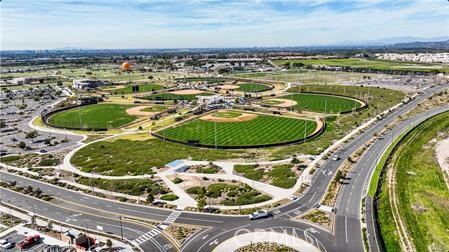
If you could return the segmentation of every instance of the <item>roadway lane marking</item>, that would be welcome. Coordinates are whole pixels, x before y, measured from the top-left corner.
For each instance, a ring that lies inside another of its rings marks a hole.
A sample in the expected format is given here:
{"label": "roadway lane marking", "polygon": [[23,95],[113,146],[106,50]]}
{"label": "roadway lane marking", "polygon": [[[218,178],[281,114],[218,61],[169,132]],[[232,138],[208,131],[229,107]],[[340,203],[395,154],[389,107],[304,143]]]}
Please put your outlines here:
{"label": "roadway lane marking", "polygon": [[[144,232],[140,231],[130,228],[126,227],[123,225],[122,224],[122,228],[136,233],[140,235],[144,234]],[[97,220],[96,224],[99,224],[104,226],[104,225],[113,227],[120,228],[120,226],[118,225],[111,224],[102,222],[98,222]]]}
{"label": "roadway lane marking", "polygon": [[178,218],[181,220],[191,220],[205,222],[210,222],[219,223],[223,223],[223,221],[217,221],[213,220],[201,219],[191,218],[183,217]]}
{"label": "roadway lane marking", "polygon": [[346,243],[348,243],[348,233],[347,222],[347,218],[345,215],[345,233]]}
{"label": "roadway lane marking", "polygon": [[211,238],[198,249],[198,251],[202,251],[202,249],[207,243],[208,242],[223,234],[236,230],[245,228],[246,227],[251,225],[252,224],[248,224],[241,226],[228,230],[225,231],[218,234]]}
{"label": "roadway lane marking", "polygon": [[118,207],[116,208],[118,209],[125,210],[127,211],[140,213],[152,215],[165,217],[168,215],[158,214],[147,212],[136,210],[126,208]]}

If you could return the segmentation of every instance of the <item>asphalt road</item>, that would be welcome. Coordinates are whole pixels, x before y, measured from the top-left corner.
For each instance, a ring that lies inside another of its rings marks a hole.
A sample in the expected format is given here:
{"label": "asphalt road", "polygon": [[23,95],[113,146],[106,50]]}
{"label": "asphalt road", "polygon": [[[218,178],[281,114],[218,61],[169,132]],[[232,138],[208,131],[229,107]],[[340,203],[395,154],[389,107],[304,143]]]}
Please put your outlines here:
{"label": "asphalt road", "polygon": [[[199,232],[188,240],[182,247],[182,251],[210,251],[220,243],[236,234],[264,229],[286,232],[290,232],[300,238],[312,243],[323,251],[363,251],[363,244],[361,235],[360,210],[362,197],[365,193],[374,166],[388,144],[387,137],[374,143],[359,160],[347,178],[347,183],[343,187],[338,198],[337,205],[336,224],[332,233],[308,223],[299,221],[292,221],[291,218],[316,206],[324,196],[328,185],[337,169],[347,157],[361,146],[377,132],[381,131],[385,126],[389,125],[399,116],[403,114],[434,93],[448,87],[449,83],[444,85],[428,89],[414,100],[402,106],[382,120],[376,122],[367,130],[341,147],[337,154],[342,158],[338,161],[327,160],[314,176],[308,190],[301,198],[294,202],[273,211],[273,217],[254,221],[250,221],[246,216],[229,216],[184,212],[174,221],[177,223],[202,225],[210,227]],[[109,227],[104,230],[119,235],[119,216],[131,216],[135,218],[163,221],[171,214],[173,210],[134,205],[112,201],[75,192],[11,174],[0,172],[2,182],[16,180],[18,185],[24,186],[29,185],[40,188],[44,193],[52,195],[57,199],[49,203],[33,199],[21,194],[1,189],[3,201],[8,200],[15,206],[30,210],[30,206],[39,209],[39,214],[51,218],[58,218],[82,227],[86,222],[90,226],[103,225]],[[164,246],[169,243],[162,235],[158,235],[141,245],[145,251],[164,251]],[[125,237],[130,240],[135,239],[141,234],[149,231],[147,226],[134,223],[126,223],[126,232]],[[396,136],[409,125],[409,121],[400,124],[390,131],[391,136]],[[418,122],[439,111],[434,111],[415,116],[410,122]],[[77,221],[70,220],[73,216]]]}

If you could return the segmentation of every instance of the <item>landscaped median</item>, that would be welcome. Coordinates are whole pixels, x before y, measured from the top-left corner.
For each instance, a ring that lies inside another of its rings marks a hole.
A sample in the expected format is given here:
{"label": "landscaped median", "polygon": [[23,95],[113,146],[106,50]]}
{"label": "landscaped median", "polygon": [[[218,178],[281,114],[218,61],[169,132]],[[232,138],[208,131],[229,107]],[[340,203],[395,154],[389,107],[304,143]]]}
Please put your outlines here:
{"label": "landscaped median", "polygon": [[[410,250],[425,251],[429,250],[436,251],[444,251],[448,250],[449,238],[447,231],[449,216],[449,193],[439,166],[434,156],[434,148],[439,138],[446,136],[449,128],[449,111],[434,116],[403,132],[394,139],[383,155],[374,172],[367,196],[377,197],[378,219],[383,245],[387,251]],[[389,167],[388,172],[381,172],[385,166]]]}

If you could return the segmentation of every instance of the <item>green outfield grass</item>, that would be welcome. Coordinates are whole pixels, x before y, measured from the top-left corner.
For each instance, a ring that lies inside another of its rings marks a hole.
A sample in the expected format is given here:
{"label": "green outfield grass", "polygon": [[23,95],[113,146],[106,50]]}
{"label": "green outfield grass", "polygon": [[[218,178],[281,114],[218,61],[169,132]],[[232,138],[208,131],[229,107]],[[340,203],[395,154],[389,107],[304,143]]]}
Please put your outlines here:
{"label": "green outfield grass", "polygon": [[[449,112],[436,116],[424,122],[409,133],[398,146],[389,162],[396,171],[396,183],[399,213],[407,229],[408,234],[412,239],[417,251],[449,251],[449,191],[445,183],[443,174],[435,157],[434,151],[438,136],[449,130]],[[387,181],[383,178],[382,189],[378,206],[379,218],[382,236],[386,237],[385,241],[387,248],[397,248],[398,240],[397,235],[390,234],[393,229],[396,234],[394,225],[391,220],[390,202],[382,199],[388,199]]]}
{"label": "green outfield grass", "polygon": [[306,135],[313,133],[317,124],[313,121],[306,121],[298,119],[284,117],[258,114],[255,119],[249,121],[237,122],[212,122],[199,119],[195,119],[173,127],[158,132],[159,135],[164,136],[168,138],[187,142],[189,140],[199,140],[200,144],[214,145],[223,146],[256,145],[279,143],[300,139],[304,137],[304,130],[306,125]]}
{"label": "green outfield grass", "polygon": [[352,111],[354,109],[361,107],[360,103],[351,99],[343,97],[331,96],[327,95],[315,94],[298,93],[284,96],[278,98],[286,99],[290,99],[295,101],[298,103],[293,107],[299,110],[304,110],[323,113],[326,111],[328,113],[334,114],[342,112]]}
{"label": "green outfield grass", "polygon": [[154,94],[143,97],[143,99],[152,100],[185,100],[190,101],[195,100],[197,96],[209,96],[214,95],[213,93],[203,92],[205,93],[195,94],[187,94],[181,95],[169,93]]}
{"label": "green outfield grass", "polygon": [[295,63],[301,63],[305,65],[338,66],[343,67],[366,68],[377,70],[396,70],[419,71],[428,72],[432,71],[449,72],[449,66],[447,65],[426,63],[410,62],[393,61],[370,59],[344,58],[337,59],[315,59],[293,60],[276,60],[272,61],[276,64],[281,65],[288,63],[294,64]]}
{"label": "green outfield grass", "polygon": [[270,86],[266,84],[254,83],[238,83],[239,88],[235,90],[238,91],[246,92],[250,93],[257,92],[261,92],[266,91],[270,89]]}
{"label": "green outfield grass", "polygon": [[[151,92],[154,91],[159,90],[164,88],[164,86],[158,84],[150,83],[148,84],[139,84],[139,93]],[[133,93],[132,88],[135,85],[127,85],[127,86],[121,89],[111,90],[111,93],[116,94],[129,94]]]}
{"label": "green outfield grass", "polygon": [[229,111],[220,111],[213,113],[214,118],[215,117],[226,118],[233,118],[237,117],[241,115],[241,113],[237,111],[227,110]]}
{"label": "green outfield grass", "polygon": [[134,105],[108,104],[97,104],[93,105],[89,105],[60,112],[53,115],[47,121],[52,125],[63,127],[88,128],[94,129],[107,128],[118,128],[135,120],[138,117],[126,114],[126,109],[136,106]]}

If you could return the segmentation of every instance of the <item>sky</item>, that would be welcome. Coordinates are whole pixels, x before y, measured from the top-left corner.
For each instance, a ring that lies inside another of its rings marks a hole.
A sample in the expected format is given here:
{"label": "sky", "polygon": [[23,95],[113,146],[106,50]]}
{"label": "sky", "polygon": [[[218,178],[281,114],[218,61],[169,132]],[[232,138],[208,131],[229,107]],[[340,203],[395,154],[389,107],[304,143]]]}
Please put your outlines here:
{"label": "sky", "polygon": [[4,0],[0,2],[1,50],[28,49],[51,49],[68,47],[85,48],[176,48],[235,47],[303,46],[335,44],[344,41],[368,41],[388,38],[409,36],[423,38],[449,36],[449,1],[445,0],[231,0],[224,1],[213,0]]}

